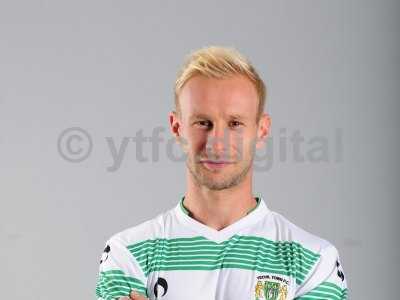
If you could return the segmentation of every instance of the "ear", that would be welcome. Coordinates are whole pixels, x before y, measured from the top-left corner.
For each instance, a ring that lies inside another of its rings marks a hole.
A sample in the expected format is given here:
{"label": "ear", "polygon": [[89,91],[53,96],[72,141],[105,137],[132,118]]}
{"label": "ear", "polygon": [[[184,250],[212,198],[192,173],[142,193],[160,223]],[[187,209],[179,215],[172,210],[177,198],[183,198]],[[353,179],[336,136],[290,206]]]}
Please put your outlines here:
{"label": "ear", "polygon": [[169,113],[169,121],[171,133],[173,134],[178,144],[181,145],[181,146],[184,152],[186,149],[186,143],[183,142],[185,141],[182,135],[182,132],[181,119],[179,115],[176,111],[173,111]]}
{"label": "ear", "polygon": [[256,148],[259,149],[263,146],[266,141],[270,131],[271,125],[271,118],[267,113],[263,113],[261,117],[260,118],[258,125],[257,134]]}
{"label": "ear", "polygon": [[171,133],[172,133],[177,139],[180,134],[180,121],[177,113],[175,112],[177,111],[173,111],[169,113],[169,121]]}

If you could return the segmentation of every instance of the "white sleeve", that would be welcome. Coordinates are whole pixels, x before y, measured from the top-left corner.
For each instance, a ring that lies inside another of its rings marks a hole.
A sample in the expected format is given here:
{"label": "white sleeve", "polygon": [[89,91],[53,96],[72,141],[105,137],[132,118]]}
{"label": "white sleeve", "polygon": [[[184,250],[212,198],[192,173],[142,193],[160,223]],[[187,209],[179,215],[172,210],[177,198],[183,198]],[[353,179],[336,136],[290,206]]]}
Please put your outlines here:
{"label": "white sleeve", "polygon": [[147,280],[139,264],[123,243],[116,237],[112,237],[107,242],[101,257],[98,277],[96,287],[96,295],[99,300],[113,300],[125,296],[129,296],[130,292],[134,290],[148,297],[146,288]]}
{"label": "white sleeve", "polygon": [[327,247],[322,250],[320,258],[316,265],[311,271],[302,285],[298,286],[295,295],[295,300],[304,300],[308,299],[321,300],[346,300],[348,291],[346,280],[337,249],[330,243]]}

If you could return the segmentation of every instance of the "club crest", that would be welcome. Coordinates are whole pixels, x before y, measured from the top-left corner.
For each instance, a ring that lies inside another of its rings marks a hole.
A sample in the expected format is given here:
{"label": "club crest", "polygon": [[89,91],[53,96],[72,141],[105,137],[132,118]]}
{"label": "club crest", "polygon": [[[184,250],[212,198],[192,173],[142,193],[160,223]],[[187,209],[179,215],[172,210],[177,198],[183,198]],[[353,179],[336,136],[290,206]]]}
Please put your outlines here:
{"label": "club crest", "polygon": [[263,275],[257,277],[257,281],[255,285],[255,300],[286,300],[288,293],[288,286],[289,282],[285,279],[279,276],[271,275]]}

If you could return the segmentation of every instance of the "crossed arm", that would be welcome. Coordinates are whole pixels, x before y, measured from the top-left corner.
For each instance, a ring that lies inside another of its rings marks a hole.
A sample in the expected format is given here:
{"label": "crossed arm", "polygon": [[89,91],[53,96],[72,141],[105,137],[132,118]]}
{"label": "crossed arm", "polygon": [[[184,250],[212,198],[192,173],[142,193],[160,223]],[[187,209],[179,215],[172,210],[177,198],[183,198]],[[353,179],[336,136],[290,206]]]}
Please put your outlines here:
{"label": "crossed arm", "polygon": [[119,298],[118,300],[150,300],[141,294],[137,292],[133,291],[131,292],[129,297],[127,296]]}

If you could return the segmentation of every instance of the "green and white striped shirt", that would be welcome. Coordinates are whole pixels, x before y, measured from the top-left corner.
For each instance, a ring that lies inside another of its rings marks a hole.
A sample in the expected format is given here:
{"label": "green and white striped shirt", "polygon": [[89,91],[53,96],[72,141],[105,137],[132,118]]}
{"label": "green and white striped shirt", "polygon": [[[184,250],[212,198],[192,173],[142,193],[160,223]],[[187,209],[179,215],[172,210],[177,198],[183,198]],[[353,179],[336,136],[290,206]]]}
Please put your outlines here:
{"label": "green and white striped shirt", "polygon": [[190,213],[184,206],[182,197],[176,206],[152,219],[113,235],[107,242],[102,256],[96,289],[97,299],[110,300],[129,295],[131,290],[136,290],[150,299],[177,300],[197,299],[234,300],[283,300],[296,299],[347,300],[347,285],[337,250],[331,243],[300,228],[267,207],[262,196],[256,197],[257,205],[245,216],[219,231],[205,225],[191,217]]}

